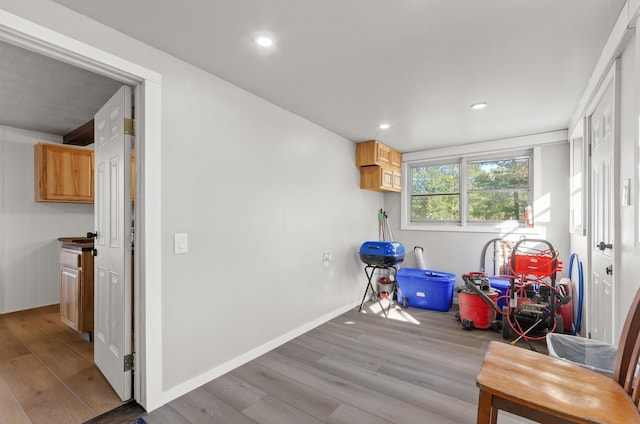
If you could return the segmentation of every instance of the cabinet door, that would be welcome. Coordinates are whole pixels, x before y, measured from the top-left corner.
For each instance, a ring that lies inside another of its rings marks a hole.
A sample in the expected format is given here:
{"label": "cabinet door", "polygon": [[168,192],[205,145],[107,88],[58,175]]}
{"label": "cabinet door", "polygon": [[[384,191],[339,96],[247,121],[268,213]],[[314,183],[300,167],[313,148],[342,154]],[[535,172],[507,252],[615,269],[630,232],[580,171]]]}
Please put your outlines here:
{"label": "cabinet door", "polygon": [[60,285],[60,319],[72,328],[77,331],[79,323],[79,304],[81,277],[81,271],[77,269],[61,266]]}
{"label": "cabinet door", "polygon": [[384,166],[390,166],[392,162],[392,158],[391,149],[387,146],[381,143],[376,143],[377,151],[377,159],[376,164]]}
{"label": "cabinet door", "polygon": [[35,175],[35,201],[85,203],[93,203],[94,199],[93,168],[93,161],[94,155],[93,150],[46,143],[40,143],[35,146],[34,154],[35,158],[34,167]]}
{"label": "cabinet door", "polygon": [[393,150],[391,150],[390,156],[390,164],[393,168],[397,169],[401,169],[402,163],[402,156],[400,152]]}
{"label": "cabinet door", "polygon": [[393,190],[394,186],[394,171],[389,169],[384,168],[380,168],[380,188],[388,190]]}
{"label": "cabinet door", "polygon": [[394,170],[392,176],[392,187],[394,191],[401,191],[402,185],[402,176],[401,172],[397,171]]}

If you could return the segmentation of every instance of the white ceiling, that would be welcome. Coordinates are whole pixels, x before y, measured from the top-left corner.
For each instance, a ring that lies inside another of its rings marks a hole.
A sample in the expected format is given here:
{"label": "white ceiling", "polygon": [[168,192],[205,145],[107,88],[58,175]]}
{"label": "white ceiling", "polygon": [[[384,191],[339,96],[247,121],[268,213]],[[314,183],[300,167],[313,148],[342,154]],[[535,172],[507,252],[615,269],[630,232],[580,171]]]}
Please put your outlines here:
{"label": "white ceiling", "polygon": [[[403,152],[565,129],[586,85],[607,37],[625,0],[305,0],[133,0],[57,0],[57,2],[195,65],[355,142],[376,138]],[[255,35],[270,34],[276,43],[270,50],[261,49],[253,42]],[[468,107],[479,100],[490,103],[483,111],[473,111]],[[379,130],[376,125],[386,122],[392,125],[388,130]]]}
{"label": "white ceiling", "polygon": [[117,90],[121,84],[103,77],[6,43],[0,43],[0,124],[55,135],[63,135],[92,119],[95,113]]}

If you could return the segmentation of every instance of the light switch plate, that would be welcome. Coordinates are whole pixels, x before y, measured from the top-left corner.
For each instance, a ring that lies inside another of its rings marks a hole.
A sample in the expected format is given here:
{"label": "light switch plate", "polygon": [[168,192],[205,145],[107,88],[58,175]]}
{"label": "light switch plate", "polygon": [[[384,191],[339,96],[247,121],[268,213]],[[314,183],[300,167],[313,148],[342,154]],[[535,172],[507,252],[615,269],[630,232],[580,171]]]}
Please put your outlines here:
{"label": "light switch plate", "polygon": [[175,233],[174,236],[174,253],[177,254],[183,254],[188,252],[188,234],[186,233]]}

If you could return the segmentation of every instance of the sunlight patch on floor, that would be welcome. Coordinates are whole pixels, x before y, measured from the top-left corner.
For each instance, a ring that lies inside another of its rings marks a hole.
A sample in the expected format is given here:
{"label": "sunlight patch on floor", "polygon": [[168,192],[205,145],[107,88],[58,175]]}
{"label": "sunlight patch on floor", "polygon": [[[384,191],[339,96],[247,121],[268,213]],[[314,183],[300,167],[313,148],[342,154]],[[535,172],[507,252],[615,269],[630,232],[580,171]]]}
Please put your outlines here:
{"label": "sunlight patch on floor", "polygon": [[[404,309],[398,306],[392,305],[388,313],[387,319],[410,323],[418,325],[421,323],[411,315],[409,309]],[[380,315],[383,319],[385,316],[379,302],[374,302],[372,303],[367,303],[362,306],[361,313],[371,313],[376,315]],[[387,305],[388,306],[386,302],[382,302],[386,312]]]}

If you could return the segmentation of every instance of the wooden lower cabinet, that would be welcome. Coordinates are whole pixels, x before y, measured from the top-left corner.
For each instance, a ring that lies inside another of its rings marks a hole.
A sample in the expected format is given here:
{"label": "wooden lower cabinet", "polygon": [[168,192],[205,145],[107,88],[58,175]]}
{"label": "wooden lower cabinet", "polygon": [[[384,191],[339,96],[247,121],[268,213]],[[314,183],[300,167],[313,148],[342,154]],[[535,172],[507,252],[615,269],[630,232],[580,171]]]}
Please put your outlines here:
{"label": "wooden lower cabinet", "polygon": [[79,333],[93,333],[94,308],[93,303],[93,258],[91,249],[79,250],[71,249],[62,247],[60,254],[60,320]]}
{"label": "wooden lower cabinet", "polygon": [[397,170],[378,166],[365,166],[360,168],[361,180],[361,189],[366,189],[375,191],[390,192],[401,192],[402,184],[401,172]]}

